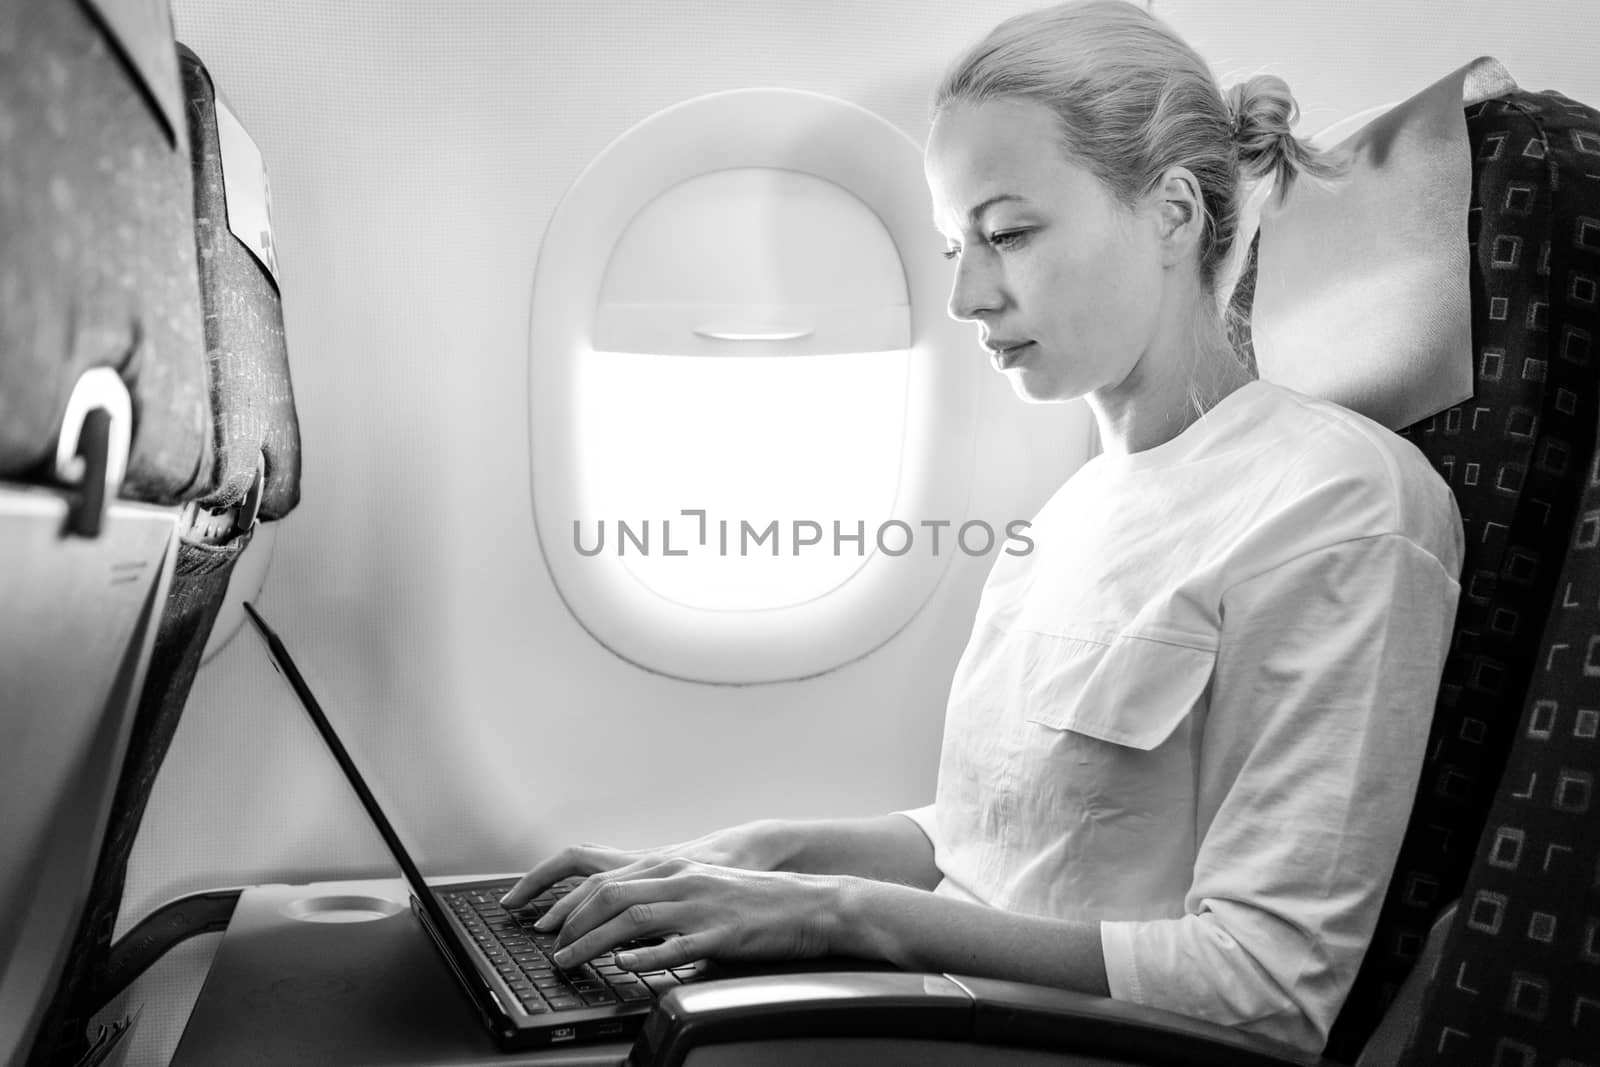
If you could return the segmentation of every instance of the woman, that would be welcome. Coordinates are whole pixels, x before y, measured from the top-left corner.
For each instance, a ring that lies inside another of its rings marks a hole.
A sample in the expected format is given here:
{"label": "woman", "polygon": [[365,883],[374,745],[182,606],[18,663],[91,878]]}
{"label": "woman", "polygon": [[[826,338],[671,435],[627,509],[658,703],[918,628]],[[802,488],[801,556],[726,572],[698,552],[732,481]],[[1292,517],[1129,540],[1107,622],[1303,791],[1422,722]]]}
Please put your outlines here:
{"label": "woman", "polygon": [[936,215],[956,265],[949,311],[975,324],[993,363],[1031,403],[1087,398],[1105,447],[1055,494],[1033,523],[1031,555],[997,557],[950,694],[936,800],[926,808],[874,818],[748,824],[669,848],[628,853],[591,845],[568,849],[533,869],[504,900],[517,907],[565,876],[590,875],[541,921],[559,932],[562,964],[584,961],[631,939],[666,935],[661,944],[620,954],[621,966],[647,970],[697,959],[863,955],[918,970],[990,975],[1113,996],[1249,1029],[1319,1051],[1367,947],[1409,812],[1459,589],[1461,526],[1450,491],[1411,445],[1363,417],[1256,380],[1227,341],[1219,290],[1248,181],[1331,171],[1288,132],[1295,108],[1281,80],[1257,77],[1223,97],[1199,56],[1142,9],[1114,0],[1069,4],[1006,21],[956,63],[939,88],[925,163]]}

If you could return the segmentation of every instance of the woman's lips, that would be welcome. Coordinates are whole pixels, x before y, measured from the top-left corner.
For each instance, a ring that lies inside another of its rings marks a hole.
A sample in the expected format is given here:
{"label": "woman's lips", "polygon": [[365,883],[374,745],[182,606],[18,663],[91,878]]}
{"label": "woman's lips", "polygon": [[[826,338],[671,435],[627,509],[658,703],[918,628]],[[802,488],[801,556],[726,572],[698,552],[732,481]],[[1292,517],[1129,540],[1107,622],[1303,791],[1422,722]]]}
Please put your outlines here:
{"label": "woman's lips", "polygon": [[1016,366],[1019,361],[1024,358],[1033,345],[1031,341],[1005,349],[993,351],[991,357],[992,362],[997,370],[1004,371]]}

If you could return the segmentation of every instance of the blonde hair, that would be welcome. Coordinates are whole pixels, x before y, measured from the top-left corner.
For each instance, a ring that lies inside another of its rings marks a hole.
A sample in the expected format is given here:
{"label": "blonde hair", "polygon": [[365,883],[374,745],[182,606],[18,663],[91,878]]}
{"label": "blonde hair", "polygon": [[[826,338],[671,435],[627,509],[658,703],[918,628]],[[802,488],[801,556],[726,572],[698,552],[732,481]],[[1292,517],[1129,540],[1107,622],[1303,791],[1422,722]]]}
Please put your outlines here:
{"label": "blonde hair", "polygon": [[1215,295],[1219,269],[1231,252],[1239,223],[1242,182],[1276,174],[1278,193],[1285,193],[1298,175],[1333,178],[1340,169],[1290,132],[1298,110],[1285,82],[1271,75],[1255,76],[1223,93],[1203,59],[1170,28],[1145,10],[1120,0],[1080,0],[1011,17],[956,60],[937,86],[934,115],[953,103],[977,103],[998,98],[1024,98],[1047,106],[1057,115],[1067,156],[1093,173],[1124,206],[1132,207],[1173,165],[1186,167],[1198,180],[1205,224],[1197,262],[1204,292]]}

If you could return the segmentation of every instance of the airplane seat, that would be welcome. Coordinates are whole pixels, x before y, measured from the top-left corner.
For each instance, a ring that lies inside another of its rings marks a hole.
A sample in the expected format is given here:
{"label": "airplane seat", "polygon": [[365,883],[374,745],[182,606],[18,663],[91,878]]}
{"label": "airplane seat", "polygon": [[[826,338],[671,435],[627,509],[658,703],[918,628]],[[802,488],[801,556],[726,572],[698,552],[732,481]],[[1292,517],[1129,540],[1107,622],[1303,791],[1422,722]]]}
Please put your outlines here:
{"label": "airplane seat", "polygon": [[[3,984],[0,988],[0,1063],[74,1063],[89,1048],[88,1019],[113,993],[110,944],[137,829],[238,559],[251,542],[257,520],[281,518],[299,501],[299,445],[259,155],[229,160],[225,196],[223,158],[243,132],[231,115],[213,106],[212,86],[198,59],[175,43],[167,5],[103,5],[86,1],[35,5],[0,25],[0,131],[21,144],[0,154],[0,518],[20,500],[37,512],[54,496],[66,518],[44,510],[52,529],[6,547],[25,562],[0,578],[0,658],[7,725],[25,740],[0,751],[1,797],[28,796],[27,815],[0,835],[0,905],[33,932],[0,938]],[[121,617],[129,590],[149,591],[140,629],[118,629],[122,643],[87,640]],[[126,511],[169,535],[145,545],[149,559],[129,558]],[[110,694],[66,712],[75,677],[114,679]],[[86,544],[108,542],[109,583],[84,579]],[[47,604],[54,614],[47,647],[29,610]]]}
{"label": "airplane seat", "polygon": [[[1453,754],[1429,760],[1440,814],[1459,804],[1459,822],[1441,820],[1462,848],[1462,882],[1443,883],[1442,892],[1461,897],[1405,1061],[1420,1065],[1484,1062],[1600,1062],[1600,828],[1595,820],[1594,785],[1600,771],[1600,663],[1594,655],[1600,643],[1600,445],[1594,445],[1598,387],[1594,345],[1600,323],[1600,112],[1559,94],[1514,92],[1476,106],[1467,119],[1474,149],[1474,285],[1474,332],[1482,360],[1524,380],[1547,378],[1543,403],[1530,411],[1510,407],[1502,447],[1538,418],[1531,442],[1516,441],[1523,469],[1506,464],[1492,491],[1503,495],[1525,471],[1524,507],[1514,522],[1527,527],[1526,549],[1505,553],[1499,571],[1480,569],[1462,582],[1462,620],[1470,597],[1489,597],[1458,630],[1459,641],[1477,641],[1477,686],[1493,676],[1498,644],[1509,654],[1499,690],[1482,693],[1481,716],[1458,712],[1451,720]],[[1504,589],[1522,581],[1540,585],[1541,614],[1517,617],[1514,601],[1494,606]],[[1483,753],[1474,782],[1460,781],[1475,744]],[[1508,532],[1480,522],[1471,530],[1487,542]],[[1509,667],[1534,648],[1529,679]]]}
{"label": "airplane seat", "polygon": [[48,1000],[65,967],[68,944],[84,908],[163,605],[171,587],[181,504],[210,486],[210,409],[203,363],[191,186],[169,21],[163,8],[121,6],[109,19],[91,3],[10,4],[0,20],[0,722],[0,910],[0,1065],[21,1064],[43,1027]]}
{"label": "airplane seat", "polygon": [[[1371,949],[1329,1040],[1329,1057],[1353,1059],[1391,1001],[1442,906],[1463,897],[1445,951],[1452,960],[1482,917],[1469,892],[1487,873],[1501,869],[1509,854],[1491,810],[1499,812],[1518,783],[1507,767],[1544,754],[1553,779],[1579,755],[1529,734],[1530,720],[1549,726],[1560,698],[1570,739],[1576,709],[1600,696],[1551,644],[1570,623],[1575,592],[1600,582],[1583,549],[1594,537],[1593,475],[1600,379],[1589,349],[1598,327],[1595,288],[1600,276],[1600,113],[1558,94],[1515,90],[1469,106],[1466,113],[1473,176],[1468,217],[1474,370],[1473,398],[1401,432],[1431,459],[1457,496],[1466,534],[1460,605],[1415,806]],[[1418,1062],[1489,1062],[1493,1040],[1478,1052],[1417,1049]],[[1581,864],[1551,876],[1581,900]],[[1523,938],[1516,951],[1486,943],[1482,948],[1506,961],[1539,944]],[[1530,911],[1547,887],[1515,906],[1525,929]],[[1550,831],[1575,848],[1582,826]],[[1576,970],[1554,983],[1575,994]],[[1500,997],[1474,1009],[1495,1015]],[[1536,866],[1530,843],[1523,874]]]}
{"label": "airplane seat", "polygon": [[919,977],[956,983],[966,1000],[941,993],[942,1013],[930,1010],[934,992],[864,987],[860,975],[812,975],[785,990],[777,979],[745,979],[676,990],[665,997],[635,1046],[630,1063],[704,1067],[721,1062],[944,1063],[1302,1063],[1419,1064],[1600,1062],[1600,905],[1594,889],[1600,842],[1591,811],[1600,763],[1600,596],[1600,455],[1595,441],[1600,378],[1590,347],[1600,331],[1600,113],[1560,95],[1512,89],[1465,108],[1471,167],[1468,238],[1473,395],[1401,431],[1433,462],[1457,496],[1466,534],[1462,591],[1414,809],[1369,951],[1321,1059],[1236,1030],[1081,994],[955,975]]}

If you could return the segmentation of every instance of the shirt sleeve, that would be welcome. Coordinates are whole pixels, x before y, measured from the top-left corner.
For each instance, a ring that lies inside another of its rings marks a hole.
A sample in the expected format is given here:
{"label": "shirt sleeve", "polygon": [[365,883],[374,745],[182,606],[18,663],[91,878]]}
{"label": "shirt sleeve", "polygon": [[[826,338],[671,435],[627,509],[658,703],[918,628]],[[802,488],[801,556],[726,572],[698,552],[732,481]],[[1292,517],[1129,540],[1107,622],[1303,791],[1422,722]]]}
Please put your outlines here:
{"label": "shirt sleeve", "polygon": [[1229,589],[1222,598],[1221,637],[1199,759],[1195,869],[1181,918],[1101,924],[1111,996],[1246,1029],[1319,1053],[1363,958],[1389,883],[1411,810],[1459,595],[1458,572],[1401,534],[1387,534],[1342,542],[1307,553]]}
{"label": "shirt sleeve", "polygon": [[935,848],[937,855],[938,841],[936,830],[936,804],[931,803],[922,807],[897,811],[892,813],[904,816],[909,819],[917,825]]}

